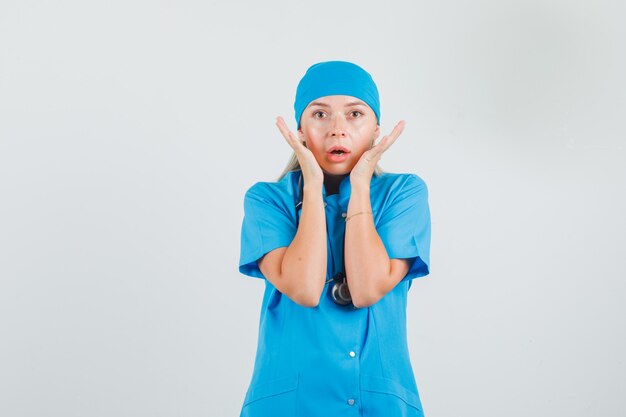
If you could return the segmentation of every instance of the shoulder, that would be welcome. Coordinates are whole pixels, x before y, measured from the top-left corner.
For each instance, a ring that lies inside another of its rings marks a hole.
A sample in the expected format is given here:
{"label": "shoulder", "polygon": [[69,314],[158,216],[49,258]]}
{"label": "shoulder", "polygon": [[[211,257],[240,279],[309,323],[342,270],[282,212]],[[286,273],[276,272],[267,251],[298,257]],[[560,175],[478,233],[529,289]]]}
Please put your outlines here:
{"label": "shoulder", "polygon": [[382,192],[387,193],[394,194],[409,191],[413,191],[422,190],[427,192],[427,185],[423,178],[416,174],[412,173],[394,173],[386,172],[379,175],[376,181],[378,186]]}
{"label": "shoulder", "polygon": [[294,171],[288,173],[278,181],[259,181],[250,186],[245,193],[245,200],[258,200],[267,203],[273,203],[276,205],[281,205],[294,199],[294,187],[297,187],[298,173]]}

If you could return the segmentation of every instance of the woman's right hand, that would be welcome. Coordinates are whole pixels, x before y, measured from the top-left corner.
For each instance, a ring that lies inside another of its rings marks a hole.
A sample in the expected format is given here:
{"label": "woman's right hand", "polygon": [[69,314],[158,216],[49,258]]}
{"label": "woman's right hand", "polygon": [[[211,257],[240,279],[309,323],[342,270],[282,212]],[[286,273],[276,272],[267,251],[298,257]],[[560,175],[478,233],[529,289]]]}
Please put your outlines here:
{"label": "woman's right hand", "polygon": [[318,184],[323,187],[324,179],[324,173],[311,151],[306,147],[302,143],[289,129],[282,117],[278,116],[277,119],[276,124],[284,138],[294,151],[301,167],[304,180],[306,184]]}

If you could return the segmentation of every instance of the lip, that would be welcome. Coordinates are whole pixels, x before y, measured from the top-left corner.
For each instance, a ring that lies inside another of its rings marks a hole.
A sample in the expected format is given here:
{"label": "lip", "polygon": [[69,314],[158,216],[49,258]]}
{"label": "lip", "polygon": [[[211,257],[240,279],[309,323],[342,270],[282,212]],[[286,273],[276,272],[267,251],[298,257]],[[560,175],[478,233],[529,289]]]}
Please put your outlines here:
{"label": "lip", "polygon": [[[333,147],[329,149],[326,153],[328,155],[328,159],[332,162],[342,162],[346,160],[350,155],[350,151],[342,146],[333,146]],[[336,150],[340,150],[344,152],[345,153],[338,154],[334,154],[333,151]]]}
{"label": "lip", "polygon": [[342,146],[332,146],[327,152],[327,153],[331,153],[336,150],[340,150],[344,152],[345,153],[350,153],[350,151],[346,148]]}

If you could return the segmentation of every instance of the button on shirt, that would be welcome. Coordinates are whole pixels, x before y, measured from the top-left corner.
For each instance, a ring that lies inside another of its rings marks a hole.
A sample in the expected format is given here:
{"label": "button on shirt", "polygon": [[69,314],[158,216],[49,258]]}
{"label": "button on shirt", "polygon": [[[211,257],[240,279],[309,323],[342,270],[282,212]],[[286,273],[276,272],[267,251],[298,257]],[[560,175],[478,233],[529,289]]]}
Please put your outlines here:
{"label": "button on shirt", "polygon": [[[324,416],[424,416],[409,356],[406,331],[406,314],[407,294],[413,279],[429,274],[430,235],[431,231],[427,186],[416,174],[385,173],[371,178],[370,195],[374,224],[389,257],[410,259],[410,268],[406,276],[389,292],[373,305],[363,308],[337,305],[330,294],[332,283],[326,283],[317,307],[305,307],[297,304],[279,291],[262,274],[256,262],[265,254],[276,248],[289,246],[295,235],[301,209],[296,207],[301,171],[291,171],[278,182],[257,182],[245,193],[239,271],[247,276],[265,279],[265,289],[261,307],[257,349],[253,373],[241,410],[240,417]],[[340,183],[339,194],[327,195],[322,186],[327,226],[328,261],[326,281],[343,269],[343,242],[346,223],[345,219],[351,191],[349,174]]]}

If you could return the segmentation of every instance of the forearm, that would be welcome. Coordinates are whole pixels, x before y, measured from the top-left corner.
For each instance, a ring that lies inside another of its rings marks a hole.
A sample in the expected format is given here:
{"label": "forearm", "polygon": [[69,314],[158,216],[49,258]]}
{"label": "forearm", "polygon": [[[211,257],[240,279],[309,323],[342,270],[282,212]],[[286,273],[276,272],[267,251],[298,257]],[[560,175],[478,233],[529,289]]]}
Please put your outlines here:
{"label": "forearm", "polygon": [[303,201],[300,220],[296,234],[284,255],[281,268],[281,279],[290,282],[293,290],[294,297],[305,302],[304,304],[312,306],[317,305],[324,287],[327,265],[327,239],[325,210],[321,185],[304,185]]}
{"label": "forearm", "polygon": [[383,243],[374,225],[373,215],[369,213],[350,217],[360,212],[372,212],[370,197],[370,188],[369,184],[355,182],[351,187],[351,194],[348,206],[347,215],[350,219],[346,222],[344,259],[348,284],[354,305],[358,307],[374,304],[380,297],[378,290],[380,282],[389,277],[391,268],[390,261]]}

